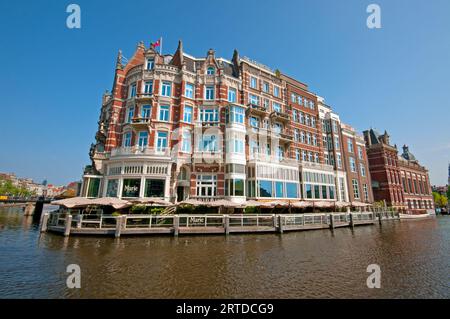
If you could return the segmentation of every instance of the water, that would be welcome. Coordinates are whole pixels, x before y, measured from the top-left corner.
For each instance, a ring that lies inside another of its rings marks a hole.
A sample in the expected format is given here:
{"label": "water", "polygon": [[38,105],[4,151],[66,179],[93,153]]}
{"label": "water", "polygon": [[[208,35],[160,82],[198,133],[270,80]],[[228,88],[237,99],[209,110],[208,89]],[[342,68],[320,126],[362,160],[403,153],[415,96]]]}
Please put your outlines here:
{"label": "water", "polygon": [[[380,225],[336,229],[333,233],[327,229],[292,233],[218,236],[142,237],[123,237],[119,239],[100,237],[74,237],[67,238],[53,234],[39,234],[37,225],[14,209],[0,211],[0,298],[320,298],[450,298],[450,217],[446,216],[414,221],[389,221]],[[81,289],[67,289],[66,284],[66,267],[70,264],[78,264],[81,268]],[[381,266],[381,289],[367,289],[367,265],[375,263]]]}

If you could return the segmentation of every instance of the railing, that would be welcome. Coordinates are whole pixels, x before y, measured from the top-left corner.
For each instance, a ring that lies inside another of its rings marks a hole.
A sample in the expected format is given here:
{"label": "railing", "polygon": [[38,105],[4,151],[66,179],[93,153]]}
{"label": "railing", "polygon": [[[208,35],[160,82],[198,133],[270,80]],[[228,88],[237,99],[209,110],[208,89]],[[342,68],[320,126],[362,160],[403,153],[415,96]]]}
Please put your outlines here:
{"label": "railing", "polygon": [[80,214],[72,216],[67,213],[53,213],[48,216],[45,229],[64,230],[65,235],[71,232],[102,233],[114,231],[119,233],[123,231],[130,234],[155,232],[174,233],[178,234],[179,231],[189,233],[189,229],[195,232],[222,232],[227,233],[231,232],[274,231],[325,228],[333,228],[337,226],[352,226],[360,224],[374,224],[376,217],[383,219],[397,219],[396,212],[356,212],[350,213],[272,214],[258,214],[250,215],[242,214],[238,215],[210,214],[203,215],[199,214],[191,215],[184,214],[176,215],[146,215],[142,214],[118,215]]}
{"label": "railing", "polygon": [[122,147],[116,148],[111,150],[111,157],[129,155],[144,155],[165,156],[170,156],[170,150],[169,148],[161,149],[150,147],[146,147],[133,146],[129,147]]}

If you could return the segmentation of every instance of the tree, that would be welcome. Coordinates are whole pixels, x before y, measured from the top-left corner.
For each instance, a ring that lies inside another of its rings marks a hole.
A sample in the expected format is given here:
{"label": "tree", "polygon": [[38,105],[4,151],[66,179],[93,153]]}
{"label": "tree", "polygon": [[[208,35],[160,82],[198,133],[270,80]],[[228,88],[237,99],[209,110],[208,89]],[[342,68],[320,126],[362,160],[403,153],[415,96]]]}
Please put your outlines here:
{"label": "tree", "polygon": [[442,195],[437,192],[433,192],[433,196],[434,202],[437,208],[438,207],[446,207],[448,203],[448,198],[444,195]]}

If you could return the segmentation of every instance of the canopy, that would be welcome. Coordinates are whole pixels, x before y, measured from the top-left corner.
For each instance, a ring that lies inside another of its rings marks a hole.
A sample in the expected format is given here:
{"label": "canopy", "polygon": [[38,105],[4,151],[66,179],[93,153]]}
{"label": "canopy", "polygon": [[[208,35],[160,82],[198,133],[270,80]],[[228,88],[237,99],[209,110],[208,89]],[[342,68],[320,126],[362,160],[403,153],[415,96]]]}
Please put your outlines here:
{"label": "canopy", "polygon": [[327,208],[335,206],[333,202],[319,201],[315,201],[314,203],[314,207],[319,208]]}
{"label": "canopy", "polygon": [[51,204],[63,206],[67,208],[71,208],[80,207],[91,205],[91,200],[87,198],[83,197],[72,197],[74,198],[69,198],[53,201],[52,200]]}
{"label": "canopy", "polygon": [[205,206],[206,204],[206,202],[204,202],[194,199],[188,199],[178,203],[178,205],[186,205],[201,206]]}
{"label": "canopy", "polygon": [[346,202],[335,202],[335,206],[339,208],[348,207],[350,206],[350,203]]}
{"label": "canopy", "polygon": [[266,203],[265,204],[270,207],[283,206],[289,206],[290,204],[290,202],[281,200],[277,200],[273,201]]}
{"label": "canopy", "polygon": [[133,200],[134,203],[137,203],[142,204],[148,206],[168,206],[172,205],[172,203],[168,201],[162,199],[156,198],[144,198],[146,199],[141,199]]}
{"label": "canopy", "polygon": [[131,202],[114,197],[102,197],[98,198],[95,198],[91,200],[90,201],[90,205],[110,206],[114,207],[115,209],[119,209],[127,207],[127,206],[131,206]]}
{"label": "canopy", "polygon": [[292,203],[292,207],[296,208],[300,208],[313,207],[312,202],[306,201],[298,201],[300,202],[296,202]]}
{"label": "canopy", "polygon": [[222,199],[220,200],[209,202],[208,201],[207,206],[214,207],[239,207],[242,205],[228,200]]}
{"label": "canopy", "polygon": [[364,207],[371,206],[371,204],[359,202],[353,202],[352,201],[351,206],[356,207]]}
{"label": "canopy", "polygon": [[264,206],[265,203],[263,202],[258,201],[254,200],[249,200],[245,202],[242,205],[246,207],[257,207]]}

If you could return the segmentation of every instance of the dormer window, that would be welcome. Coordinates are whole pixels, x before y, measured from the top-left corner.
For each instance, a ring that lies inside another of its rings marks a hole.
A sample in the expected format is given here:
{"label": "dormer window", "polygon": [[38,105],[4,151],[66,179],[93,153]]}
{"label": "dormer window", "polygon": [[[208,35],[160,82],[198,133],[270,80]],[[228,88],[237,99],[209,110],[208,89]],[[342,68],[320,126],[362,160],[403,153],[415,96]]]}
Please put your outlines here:
{"label": "dormer window", "polygon": [[152,58],[148,58],[150,59],[147,59],[146,69],[149,70],[153,69],[154,65],[154,59]]}
{"label": "dormer window", "polygon": [[213,66],[209,66],[207,69],[207,75],[214,75],[215,73],[215,68]]}

